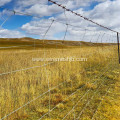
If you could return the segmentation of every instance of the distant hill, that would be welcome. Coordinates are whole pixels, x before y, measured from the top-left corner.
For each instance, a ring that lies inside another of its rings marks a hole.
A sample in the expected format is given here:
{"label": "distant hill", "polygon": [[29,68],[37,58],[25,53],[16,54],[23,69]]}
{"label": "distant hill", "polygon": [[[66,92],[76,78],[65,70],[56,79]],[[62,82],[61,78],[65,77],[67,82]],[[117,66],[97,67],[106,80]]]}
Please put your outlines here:
{"label": "distant hill", "polygon": [[37,48],[44,48],[42,47],[52,48],[71,47],[87,46],[100,46],[101,44],[101,46],[105,45],[103,46],[108,45],[114,45],[111,43],[94,43],[90,42],[78,41],[72,41],[64,40],[66,41],[58,40],[45,40],[35,39],[27,37],[24,38],[0,38],[0,48],[2,49],[7,47],[17,49],[15,48],[19,49],[17,48],[23,48],[27,47],[28,49],[35,46]]}

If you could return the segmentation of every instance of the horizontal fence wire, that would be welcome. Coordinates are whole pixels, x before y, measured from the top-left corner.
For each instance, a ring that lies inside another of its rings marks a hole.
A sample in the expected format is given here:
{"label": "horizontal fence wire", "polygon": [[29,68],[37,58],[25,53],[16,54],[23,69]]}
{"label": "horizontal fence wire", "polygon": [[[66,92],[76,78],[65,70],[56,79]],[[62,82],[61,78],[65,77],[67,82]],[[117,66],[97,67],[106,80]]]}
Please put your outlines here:
{"label": "horizontal fence wire", "polygon": [[[45,39],[48,33],[55,22],[61,23],[61,24],[65,25],[65,30],[61,44],[61,45],[66,46],[64,43],[66,42],[68,31],[69,31],[70,27],[79,28],[79,30],[75,30],[80,32],[84,30],[84,33],[81,34],[83,35],[81,38],[82,41],[84,41],[90,33],[87,32],[93,32],[93,35],[90,35],[89,42],[91,44],[89,47],[88,51],[90,51],[92,50],[92,46],[93,47],[99,48],[94,51],[90,53],[86,53],[84,56],[89,58],[90,57],[93,55],[98,54],[100,54],[99,46],[96,45],[105,43],[103,42],[104,37],[107,37],[106,43],[109,47],[109,45],[113,46],[113,42],[115,46],[117,42],[116,43],[113,39],[113,37],[117,38],[112,33],[117,33],[117,35],[120,34],[120,33],[116,31],[98,23],[80,14],[69,9],[64,6],[63,5],[51,0],[47,0],[50,2],[58,6],[64,10],[64,14],[65,16],[66,22],[63,22],[59,20],[55,19],[49,19],[47,20],[51,21],[49,26],[47,26],[47,28],[45,32],[42,36],[42,44],[44,49],[42,50],[35,50],[36,46],[42,45],[36,43],[36,40],[34,40],[32,45],[22,45],[16,46],[0,47],[0,49],[6,49],[13,48],[26,47],[30,46],[34,47],[33,51],[27,51],[28,53],[32,52],[41,51],[44,53],[44,58],[46,58],[46,52]],[[47,116],[48,115],[51,120],[51,112],[56,109],[58,105],[62,104],[65,100],[78,93],[81,89],[85,87],[85,85],[84,85],[78,89],[75,89],[77,90],[71,92],[71,94],[66,97],[52,108],[51,105],[51,91],[65,84],[66,85],[67,85],[69,81],[67,81],[68,79],[65,80],[57,85],[54,85],[51,89],[50,86],[51,84],[48,75],[47,66],[52,65],[58,62],[51,62],[45,63],[44,61],[44,64],[40,66],[35,66],[22,69],[20,69],[8,72],[0,73],[1,78],[2,76],[12,74],[18,72],[25,71],[36,68],[41,68],[43,67],[45,71],[45,76],[43,77],[46,77],[48,86],[48,90],[43,92],[43,93],[31,100],[30,100],[21,106],[14,110],[15,111],[10,112],[0,119],[0,120],[9,119],[8,117],[9,117],[13,114],[14,114],[18,111],[23,108],[47,94],[49,94],[48,97],[49,99],[48,104],[49,110],[38,119],[39,120],[40,120]],[[96,76],[95,74],[93,79],[92,77],[92,80],[95,80],[96,78],[99,79],[91,83],[94,85],[97,84],[100,82],[101,79],[102,83],[96,88],[96,90],[91,97],[91,99],[87,101],[87,102],[80,112],[76,119],[75,113],[75,109],[77,106],[83,99],[91,90],[90,88],[87,90],[85,92],[77,102],[77,103],[73,100],[75,99],[69,100],[71,101],[75,104],[73,105],[71,110],[67,112],[67,114],[61,119],[64,120],[69,115],[73,112],[74,116],[74,120],[79,120],[84,111],[99,90],[99,88],[103,85],[104,79],[102,82],[101,78],[114,66],[111,66],[111,61],[108,62],[110,63],[106,65],[101,71],[101,73]],[[66,11],[68,11],[75,15],[80,17],[84,19],[84,20],[94,24],[107,30],[112,32],[110,33],[110,34],[106,32],[100,31],[97,34],[97,30],[92,30],[87,28],[81,28],[80,26],[76,26],[69,23],[68,22],[69,19],[67,18]],[[2,26],[14,15],[21,15],[30,16],[36,18],[40,18],[41,20],[41,17],[30,14],[9,9],[2,7],[0,7],[1,9],[11,11],[13,14],[7,17],[1,25],[0,26],[2,30]],[[101,100],[101,101],[97,107],[92,117],[92,120],[93,120],[97,112],[97,111],[101,104],[104,99],[103,97]],[[71,80],[71,89],[75,86],[72,85],[73,80],[72,79],[75,79],[75,77],[72,77],[74,78],[68,80]],[[104,97],[106,96],[110,88],[110,85],[104,95]],[[91,64],[89,62],[85,64],[88,65],[89,65],[90,69],[92,69]],[[76,76],[85,72],[83,71],[80,72],[75,74]],[[64,57],[64,48],[63,46],[61,50],[63,55]],[[96,67],[96,68],[101,66],[101,64],[100,62],[97,66],[93,66]],[[106,59],[109,59],[110,56],[106,56],[105,60]],[[118,59],[114,58],[112,60],[114,59],[114,63]],[[103,45],[101,45],[102,51],[103,49]],[[94,38],[95,35],[95,42],[93,42]],[[80,47],[82,46],[80,42],[79,48]],[[57,47],[57,41],[56,43],[56,49]],[[116,50],[116,48],[112,48],[115,50]],[[67,75],[67,70],[66,73]]]}
{"label": "horizontal fence wire", "polygon": [[[39,98],[46,94],[50,91],[51,91],[65,83],[67,83],[67,81],[63,82],[49,90],[45,92],[36,98],[28,102],[14,111],[10,113],[1,119],[0,120],[3,120],[14,113],[26,106]],[[100,78],[108,71],[110,67],[106,70],[106,71],[99,76],[97,77]],[[91,90],[89,88],[89,91],[88,89],[86,93],[85,91],[85,93],[82,97],[81,99],[83,99],[86,94]],[[70,114],[71,111],[72,113],[72,111],[74,108],[68,113]],[[94,84],[98,81],[96,81],[92,84]],[[109,65],[108,63],[107,68]],[[66,115],[65,118],[67,117]],[[80,99],[80,101],[81,101],[81,100]],[[77,105],[76,104],[76,106],[77,106]],[[67,113],[67,115],[68,115],[68,114]]]}
{"label": "horizontal fence wire", "polygon": [[110,89],[110,87],[106,92],[104,96],[104,98],[103,96],[99,104],[92,117],[91,120],[94,120],[95,115],[96,115],[99,108],[107,95]]}
{"label": "horizontal fence wire", "polygon": [[[49,111],[51,112],[60,104],[64,102],[64,101],[69,98],[73,95],[75,94],[80,90],[86,86],[84,85],[71,94],[66,98],[65,99],[65,100],[64,100],[58,104],[52,109]],[[42,116],[39,120],[40,120],[48,114],[48,112]],[[75,75],[78,75],[84,73],[82,72],[77,74]],[[100,73],[98,76],[98,78],[102,76]],[[94,67],[96,67],[100,66],[98,65],[96,66]],[[103,71],[105,69],[104,67]],[[95,83],[94,81],[93,85]],[[74,78],[73,77],[73,79],[74,79]],[[66,83],[67,85],[67,82]]]}
{"label": "horizontal fence wire", "polygon": [[[90,103],[93,98],[95,97],[95,93],[98,91],[96,90],[94,94],[91,98],[91,99],[87,101],[87,102],[79,114],[78,118],[76,119],[79,120],[83,112]],[[105,94],[106,95],[110,88],[110,86],[109,86]],[[100,84],[98,88],[99,89],[103,84]],[[109,69],[113,67],[111,65]],[[103,83],[105,82],[104,80]],[[106,77],[106,76],[105,75],[105,77]]]}
{"label": "horizontal fence wire", "polygon": [[[95,96],[98,91],[98,89],[103,85],[100,85],[93,95],[90,99],[85,105],[85,106],[81,111],[77,119],[75,120],[79,120],[83,112],[90,103],[91,101]],[[109,88],[108,89],[109,91]],[[106,93],[107,93],[107,92],[106,91]]]}
{"label": "horizontal fence wire", "polygon": [[[76,104],[73,106],[73,108],[66,114],[62,120],[64,120],[75,108],[91,89],[88,89]],[[111,64],[107,65],[108,69],[104,73],[99,76],[99,80],[106,72],[109,71],[109,70],[112,66],[109,66]],[[98,81],[96,81],[93,84],[94,84]],[[100,87],[102,84],[100,84]],[[108,66],[109,66],[109,67]],[[97,88],[98,89],[98,88]]]}
{"label": "horizontal fence wire", "polygon": [[29,67],[30,68],[21,69],[9,72],[4,73],[0,73],[0,76],[5,75],[6,75],[18,72],[24,71],[36,68],[41,68],[54,63],[56,62],[50,62],[50,63],[39,66]]}
{"label": "horizontal fence wire", "polygon": [[93,20],[88,19],[90,18],[85,17],[80,14],[69,9],[62,5],[57,3],[57,2],[51,0],[47,0],[49,1],[54,4],[55,4],[60,7],[67,11],[68,11],[76,15],[77,16],[78,16],[92,23],[97,25],[98,26],[113,32],[118,33],[120,34],[119,32],[111,29],[105,26],[93,21]]}
{"label": "horizontal fence wire", "polygon": [[[13,10],[6,8],[0,6],[1,9],[2,7],[2,9],[10,11],[14,13],[13,15],[22,15],[29,16],[37,18],[40,18],[41,20],[41,17],[37,16],[32,15],[34,14],[29,14],[24,12],[23,14],[23,12],[19,12],[15,10]],[[63,24],[77,28],[82,29],[80,30],[84,30],[93,31],[93,30],[86,28],[81,28],[81,26],[77,26],[69,23],[67,22],[68,23],[64,22],[63,22],[57,19],[56,19],[51,18],[47,20],[52,21],[53,21]],[[5,22],[9,19],[10,19],[10,18],[12,15],[10,17],[9,16],[7,20],[6,18],[6,21],[3,22],[3,24],[6,24],[4,22]],[[118,31],[114,31],[119,34],[120,34]],[[52,1],[50,0],[50,2],[54,2]],[[108,34],[110,33],[105,33]],[[113,32],[112,30],[111,32]],[[56,2],[55,1],[55,3],[56,3]],[[65,10],[66,10],[66,9],[65,8]],[[101,26],[102,26],[102,25],[101,24]],[[44,36],[44,35],[43,34],[43,36]],[[115,37],[116,37],[116,36],[115,35]]]}
{"label": "horizontal fence wire", "polygon": [[50,92],[48,91],[51,91],[65,83],[66,82],[63,82],[58,85],[45,92],[39,96],[32,100],[28,102],[14,111],[10,113],[2,118],[0,120],[3,120],[9,116],[13,114],[19,110],[33,102],[41,97],[46,94]]}

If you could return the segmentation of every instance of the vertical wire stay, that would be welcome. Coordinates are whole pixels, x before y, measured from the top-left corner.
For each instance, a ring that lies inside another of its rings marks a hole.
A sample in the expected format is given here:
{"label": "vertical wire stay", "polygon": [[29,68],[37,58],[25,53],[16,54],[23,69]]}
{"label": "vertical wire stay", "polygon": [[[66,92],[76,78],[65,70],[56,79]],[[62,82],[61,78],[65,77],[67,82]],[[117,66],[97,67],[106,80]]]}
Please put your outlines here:
{"label": "vertical wire stay", "polygon": [[[89,89],[84,93],[84,95],[81,97],[79,101],[77,101],[77,103],[73,106],[73,108],[66,114],[62,120],[65,120],[67,116],[73,111],[80,102],[87,94],[91,89]],[[107,65],[107,67],[104,68],[103,70],[104,71],[104,69],[105,69],[105,72],[102,73],[101,75],[98,76],[99,79],[110,69],[110,67],[112,67],[112,66],[108,67],[110,64]],[[97,83],[98,81],[95,81],[94,84]],[[100,84],[100,86],[103,84]],[[107,70],[105,68],[107,68]]]}
{"label": "vertical wire stay", "polygon": [[64,9],[64,13],[66,21],[66,26],[65,33],[63,39],[63,46],[65,46],[64,42],[65,43],[66,36],[68,31],[68,21],[65,10]]}
{"label": "vertical wire stay", "polygon": [[66,11],[64,9],[64,13],[66,21],[66,28],[63,40],[63,44],[66,37],[68,29],[68,20],[66,15]]}
{"label": "vertical wire stay", "polygon": [[[95,95],[98,91],[100,89],[97,89],[92,96],[87,102],[81,111],[77,119],[75,120],[80,120],[81,117],[84,111],[90,103],[95,96]],[[105,97],[107,93],[107,92],[109,89],[108,87],[108,90],[106,92]],[[101,84],[100,86],[102,86]],[[100,87],[99,86],[99,88],[100,88]],[[99,105],[98,104],[98,106],[99,106]]]}
{"label": "vertical wire stay", "polygon": [[[51,92],[50,87],[50,83],[47,70],[45,66],[44,68],[45,68],[46,77],[48,82],[48,86],[49,96],[49,104],[48,102],[49,106],[49,109],[48,114],[50,119],[50,115],[51,105],[51,94],[50,96]],[[51,23],[50,24],[50,25],[46,31],[43,37],[43,41],[44,51],[44,65],[46,64],[46,60],[45,62],[46,56],[45,47],[46,43],[45,42],[45,38],[48,32],[52,26],[54,22],[54,20],[53,19]]]}
{"label": "vertical wire stay", "polygon": [[14,15],[17,13],[14,11],[13,10],[13,14],[12,14],[6,18],[2,24],[1,23],[0,28],[2,28],[5,23]]}
{"label": "vertical wire stay", "polygon": [[[94,96],[95,97],[95,95],[100,88],[101,86],[105,85],[106,86],[105,83],[106,80],[104,79],[102,80],[102,83],[99,84],[99,86],[97,87],[97,90],[96,89],[90,99],[88,99],[88,101],[86,102],[85,106],[82,108],[82,110],[80,111],[78,118],[76,120],[80,120],[81,116],[83,114],[84,111],[90,103]],[[107,95],[108,90],[110,89],[111,82],[110,85],[108,86],[107,91],[105,92],[104,97]],[[114,66],[110,66],[110,67],[108,67],[108,69],[107,69],[108,72],[109,70],[112,71],[112,70]],[[106,78],[106,76],[103,77]],[[98,104],[98,106],[100,105]],[[112,61],[111,61],[112,64]],[[114,64],[115,64],[115,63]],[[109,65],[108,65],[109,66]],[[105,73],[106,73],[106,72]]]}
{"label": "vertical wire stay", "polygon": [[[27,102],[27,103],[13,111],[1,118],[0,120],[4,120],[4,119],[9,117],[11,115],[23,108],[28,105],[42,96],[49,92],[50,92],[50,88],[48,91],[39,96],[34,99]],[[44,59],[46,57],[45,48],[45,43],[44,45],[45,41],[46,40],[44,40],[46,36],[52,25],[54,21],[53,19],[50,25],[46,31],[43,37],[43,41],[44,51]],[[48,81],[48,89],[49,87],[49,79]],[[45,66],[46,66],[45,62],[44,65]],[[45,70],[46,72],[46,67]],[[47,76],[47,71],[46,74]],[[50,105],[50,103],[48,104]],[[50,106],[49,107],[50,110]],[[50,94],[49,93],[49,95],[50,95]]]}
{"label": "vertical wire stay", "polygon": [[[61,119],[63,120],[67,120],[66,116],[67,117],[70,113],[71,116],[69,116],[70,120],[71,120],[71,117],[74,120],[79,120],[83,114],[84,111],[91,101],[95,96],[98,91],[99,93],[99,88],[102,86],[106,79],[102,79],[107,77],[104,74],[110,70],[115,66],[111,66],[114,64],[110,64],[113,62],[116,63],[116,61],[112,61],[110,60],[108,65],[105,65],[108,67],[103,68],[103,72],[101,69],[99,76],[97,73],[98,80],[95,79],[96,77],[96,75],[95,75],[99,70],[94,72],[94,79],[92,79],[92,80],[96,81],[91,84],[95,84],[97,87],[93,92],[91,88],[86,90],[84,94],[80,96],[77,94],[75,97],[79,99],[77,102],[77,100],[75,101],[74,97],[68,101],[72,101],[73,105],[71,111],[70,109],[66,115]],[[48,112],[43,115],[39,120],[41,120],[44,116],[48,115],[48,119],[52,120],[52,114],[51,112],[61,103],[65,104],[64,103],[64,100],[63,100],[56,105],[52,109],[52,89],[53,91],[52,84],[52,80],[50,80],[49,75],[49,69],[47,69],[46,64],[46,59],[48,56],[48,54],[46,54],[47,44],[45,40],[46,37],[51,28],[55,21],[56,20],[52,20],[49,26],[47,26],[45,33],[44,33],[42,38],[43,44],[42,43],[43,51],[42,49],[43,54],[44,64],[44,71],[45,75],[44,77],[47,83],[47,87],[48,91],[43,93],[42,95],[36,97],[35,99],[31,100],[28,97],[28,102],[22,106],[15,110],[9,113],[10,114],[5,114],[5,116],[0,119],[0,120],[9,119],[8,117],[13,114],[17,112],[19,110],[23,108],[39,98],[40,98],[40,96],[46,95],[48,98],[48,102],[47,100],[48,106],[47,104],[48,110]],[[81,88],[75,88],[75,91],[74,88],[74,83],[75,81],[73,80],[78,78],[75,78],[80,73],[76,74],[75,75],[74,79],[71,80],[70,77],[67,79],[66,78],[68,77],[69,73],[69,71],[66,71],[65,67],[69,64],[61,64],[64,73],[66,74],[62,75],[62,80],[61,87],[62,85],[64,86],[63,91],[62,91],[65,96],[67,96],[65,99],[70,97],[70,96],[75,94]],[[96,46],[95,47],[93,50],[94,54],[96,54],[96,57],[100,57],[99,61],[100,60],[101,60],[101,52],[103,49],[101,50],[101,46],[104,46],[103,44],[103,40],[106,34],[107,33],[104,33],[100,32],[97,37],[95,36],[96,41],[95,45],[94,43],[92,44]],[[69,29],[70,24],[68,23],[68,19],[66,15],[66,10],[69,11],[71,11],[65,8],[67,7],[63,7],[66,20],[65,27],[65,31],[63,36],[62,45],[62,49],[60,52],[63,56],[63,57],[67,55],[65,53],[69,54],[68,53],[68,52],[63,53],[63,49],[66,44],[67,41],[66,40],[65,42],[68,31],[70,33],[68,29]],[[89,76],[87,76],[87,72],[90,72],[91,75],[92,71],[92,62],[95,62],[93,61],[91,62],[85,63],[85,69],[86,74],[85,79]],[[103,99],[101,99],[100,103],[95,110],[93,115],[92,116],[92,120],[94,119],[99,107],[107,94],[107,93],[109,90],[110,86],[108,86],[108,89],[104,95]],[[75,109],[78,104],[83,100],[83,97],[85,101],[87,101],[81,110],[78,111]],[[108,50],[107,52],[111,51],[110,45],[111,34],[110,37],[108,35],[109,38],[106,38],[106,46],[108,46],[104,49]],[[90,47],[86,48],[85,48],[87,55],[85,53],[85,56],[91,58],[92,53],[91,55],[92,49],[90,52]],[[117,31],[117,37],[118,51],[119,63],[120,65],[120,60],[119,41],[119,34]],[[85,36],[86,38],[89,36],[89,33],[87,37],[87,29],[84,29],[83,34],[82,32],[83,36],[82,41],[85,41]],[[69,85],[71,94],[68,97],[67,91],[67,80],[68,80],[69,80],[70,86]],[[4,22],[0,25],[1,29],[3,25],[9,20],[12,15],[11,15],[4,20]],[[33,42],[34,45],[32,45],[34,50],[36,50],[37,46],[35,38]],[[58,85],[53,88],[58,88],[60,86],[59,81],[59,79],[56,80],[58,81],[54,84],[56,85],[57,84]],[[94,37],[94,32],[92,37],[88,38],[91,41],[89,41],[91,45],[91,43]],[[100,61],[98,65],[99,66],[101,67],[104,62],[104,61]],[[90,92],[93,93],[90,99],[89,98],[88,93]],[[105,59],[109,58],[110,55],[108,54],[109,56],[104,57]],[[56,43],[56,47],[55,51],[57,51],[57,40]],[[107,29],[112,31],[113,33],[116,32],[108,28]],[[51,68],[50,74],[51,73],[54,73]],[[59,69],[60,65],[58,66],[54,66]],[[77,116],[76,112],[79,112],[79,115]],[[16,70],[18,71],[12,72],[15,73],[21,70]],[[0,76],[5,75],[7,74],[0,74]],[[97,69],[96,64],[93,66],[96,67],[96,71]],[[13,10],[14,15],[16,14],[15,10],[14,12]],[[115,42],[115,46],[114,49],[117,46]],[[92,78],[92,75],[88,77],[91,78],[90,79]],[[84,83],[83,87],[87,84],[85,83]],[[101,83],[98,87],[97,85],[100,83]],[[89,70],[87,71],[86,68],[91,70]],[[30,90],[31,89],[28,89],[28,93]],[[56,2],[52,2],[55,4],[56,4]],[[103,54],[104,54],[104,50],[102,53]],[[58,69],[59,73],[61,72]],[[48,2],[50,1],[52,0],[48,0]],[[72,65],[71,63],[71,67],[73,67]],[[30,69],[33,68],[32,66]],[[9,74],[10,72],[6,73]],[[58,6],[61,7],[61,5]],[[85,18],[86,20],[88,19],[86,18]],[[95,23],[92,21],[91,21],[91,22]],[[83,55],[82,53],[81,57]],[[81,66],[83,65],[81,64],[80,64]],[[29,68],[25,69],[28,70],[28,69]],[[77,70],[74,71],[77,72]],[[116,35],[115,38],[116,40]],[[101,40],[100,42],[98,41]],[[50,54],[51,56],[51,51]],[[17,95],[17,90],[16,93]],[[15,102],[14,105],[16,104]],[[101,45],[100,44],[101,41]],[[62,54],[61,52],[62,50]],[[99,55],[98,53],[99,51]],[[15,105],[14,108],[15,109]]]}
{"label": "vertical wire stay", "polygon": [[71,12],[71,13],[84,19],[84,20],[94,24],[95,25],[100,26],[98,27],[103,28],[109,31],[117,33],[118,32],[114,30],[107,27],[96,22],[86,17],[85,17],[82,15],[74,11],[72,11],[72,10],[67,8],[61,4],[58,3],[52,0],[47,0],[49,1],[53,4],[57,5],[58,6],[67,11]]}
{"label": "vertical wire stay", "polygon": [[95,116],[97,113],[99,108],[107,95],[109,90],[111,89],[109,87],[105,94],[102,98],[98,106],[92,116],[91,120],[94,120]]}
{"label": "vertical wire stay", "polygon": [[65,39],[67,34],[68,28],[68,24],[66,24],[66,28],[63,40],[63,43],[65,43]]}
{"label": "vertical wire stay", "polygon": [[[64,9],[64,13],[66,24],[65,28],[66,26],[65,31],[65,33],[63,39],[63,44],[62,53],[62,57],[66,58],[64,57],[66,57],[65,52],[65,50],[64,50],[66,46],[66,42],[65,42],[68,30],[68,20],[66,15],[66,11]],[[65,84],[63,86],[65,87],[64,91],[64,95],[66,95],[67,84],[66,83],[67,82],[66,77],[68,73],[64,76],[63,77],[62,79],[64,79]],[[63,66],[62,66],[64,71],[65,71],[65,67]],[[63,65],[67,62],[65,60]]]}

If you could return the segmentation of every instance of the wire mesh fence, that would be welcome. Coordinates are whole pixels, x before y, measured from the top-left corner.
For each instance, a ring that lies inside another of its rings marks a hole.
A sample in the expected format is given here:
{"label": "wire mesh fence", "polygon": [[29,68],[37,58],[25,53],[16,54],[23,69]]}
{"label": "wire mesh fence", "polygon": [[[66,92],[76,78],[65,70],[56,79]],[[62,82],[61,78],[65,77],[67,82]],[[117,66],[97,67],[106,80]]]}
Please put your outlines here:
{"label": "wire mesh fence", "polygon": [[[110,89],[113,83],[113,79],[111,79],[110,74],[113,74],[113,70],[118,67],[119,51],[119,32],[99,24],[77,13],[54,1],[48,0],[49,1],[63,9],[63,18],[62,20],[58,18],[42,19],[39,17],[28,13],[20,12],[1,7],[2,11],[5,10],[5,14],[1,14],[0,30],[2,30],[7,21],[9,21],[13,16],[17,16],[22,15],[29,17],[33,17],[35,19],[30,23],[30,27],[27,27],[28,23],[23,26],[21,31],[27,31],[26,36],[34,35],[40,38],[34,39],[26,37],[20,38],[8,38],[0,39],[0,60],[1,64],[0,75],[0,120],[42,120],[40,119],[49,120],[47,119],[56,120],[78,120],[86,118],[93,119],[95,118],[99,107]],[[74,25],[73,21],[70,20],[71,14],[81,17],[79,26]],[[95,25],[99,26],[96,29]],[[68,15],[70,11],[72,13]],[[19,31],[19,27],[17,30]]]}

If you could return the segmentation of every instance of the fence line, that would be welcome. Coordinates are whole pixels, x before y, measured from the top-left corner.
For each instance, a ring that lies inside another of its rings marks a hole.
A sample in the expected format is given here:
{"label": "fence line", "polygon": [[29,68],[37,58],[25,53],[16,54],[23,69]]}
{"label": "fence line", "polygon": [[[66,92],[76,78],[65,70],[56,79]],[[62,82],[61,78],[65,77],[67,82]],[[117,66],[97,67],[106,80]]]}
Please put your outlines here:
{"label": "fence line", "polygon": [[97,113],[98,109],[101,105],[105,97],[107,96],[108,92],[110,89],[108,89],[104,96],[101,100],[100,103],[94,113],[91,119],[92,120],[93,120],[95,116]]}
{"label": "fence line", "polygon": [[9,74],[18,72],[23,71],[29,70],[35,68],[39,68],[44,67],[51,64],[56,63],[54,62],[50,62],[50,63],[39,66],[36,66],[23,69],[13,71],[4,73],[0,73],[0,76]]}
{"label": "fence line", "polygon": [[[80,99],[77,103],[77,105],[76,103],[74,107],[73,105],[73,108],[66,114],[62,120],[64,120],[74,109],[78,104],[85,96],[91,89],[88,89]],[[99,79],[108,71],[111,66],[110,66],[103,74],[99,76]],[[98,81],[96,81],[92,84],[94,84]]]}
{"label": "fence line", "polygon": [[71,12],[71,13],[75,14],[75,15],[80,17],[83,18],[83,19],[88,21],[99,26],[100,27],[101,27],[113,32],[118,33],[120,34],[119,32],[111,29],[105,26],[93,21],[93,20],[88,19],[90,18],[85,17],[80,14],[69,9],[62,5],[57,3],[57,2],[51,0],[47,0],[49,1],[54,4],[55,4],[60,7],[67,11]]}
{"label": "fence line", "polygon": [[86,104],[85,106],[80,113],[77,119],[78,120],[79,120],[83,112],[90,103],[93,98],[95,97],[95,93],[97,93],[97,90],[94,94]]}
{"label": "fence line", "polygon": [[[0,8],[4,9],[4,10],[7,10],[13,12],[14,14],[13,15],[17,15],[16,13],[18,13],[18,16],[20,14],[20,15],[31,16],[32,17],[40,18],[41,19],[41,17],[38,16],[35,16],[31,14],[25,13],[25,12],[23,13],[23,12],[19,12],[15,10],[11,10],[11,9],[5,8],[0,6]],[[80,29],[83,30],[83,28],[81,28],[80,26],[75,26],[75,25],[71,24],[66,21],[66,23],[59,20],[58,19],[53,19],[53,18],[47,19],[47,20],[54,21],[65,25],[72,26],[72,27],[79,28]],[[93,31],[87,28],[84,28],[84,30]],[[117,30],[116,33],[119,33],[120,34]],[[50,2],[53,2],[50,0]],[[109,33],[106,33],[106,34],[109,34]],[[65,11],[66,9],[64,9]],[[113,32],[113,31],[110,31]],[[49,1],[49,0],[48,0]],[[11,16],[10,16],[11,17]],[[8,19],[7,19],[8,20]],[[68,19],[67,20],[68,20]],[[44,35],[43,36],[44,36]],[[116,36],[115,37],[116,37]]]}
{"label": "fence line", "polygon": [[33,102],[44,95],[48,93],[50,92],[48,91],[51,91],[60,86],[64,83],[66,82],[63,82],[58,85],[45,92],[39,96],[32,100],[28,102],[14,111],[10,113],[2,118],[0,120],[2,120],[6,118],[16,112],[29,104]]}
{"label": "fence line", "polygon": [[[86,86],[85,85],[75,91],[75,92],[74,92],[66,98],[65,99],[69,98],[70,96],[74,95],[77,92],[81,89]],[[44,114],[39,120],[41,120],[43,117],[46,116],[48,113]],[[54,108],[49,111],[52,112],[57,107],[57,105]],[[103,73],[98,75],[98,78],[101,77],[103,75]],[[58,104],[58,105],[64,102],[65,100],[64,100]],[[96,81],[95,82],[93,82],[94,85],[96,83]],[[68,83],[66,81],[64,83]],[[79,75],[80,73],[76,74]],[[96,67],[100,65],[97,65]],[[107,67],[105,67],[103,70]],[[109,69],[106,69],[109,70]],[[83,72],[80,72],[83,73]],[[108,67],[108,66],[107,66]],[[106,72],[107,72],[107,71]],[[105,74],[105,73],[104,73]],[[94,78],[93,79],[94,79]]]}
{"label": "fence line", "polygon": [[[3,119],[7,118],[16,112],[28,105],[40,98],[47,94],[48,93],[49,100],[48,104],[49,109],[47,113],[43,114],[39,120],[40,120],[47,115],[49,115],[50,120],[51,118],[51,114],[50,114],[58,105],[62,103],[67,99],[71,97],[71,96],[75,94],[80,90],[85,87],[85,85],[75,91],[72,91],[73,85],[73,81],[72,79],[71,86],[71,94],[65,98],[65,99],[61,101],[63,102],[59,102],[56,106],[51,109],[51,91],[58,87],[63,85],[64,83],[65,85],[68,83],[66,79],[62,82],[55,86],[51,88],[50,87],[50,81],[48,77],[48,73],[46,67],[47,66],[55,63],[57,62],[51,62],[46,64],[44,60],[44,65],[31,67],[26,68],[18,70],[16,70],[9,72],[4,73],[0,73],[0,76],[6,75],[18,72],[23,71],[29,70],[35,68],[40,68],[44,67],[47,80],[48,86],[48,90],[45,92],[44,92],[35,98],[29,101],[23,105],[6,115],[0,119],[1,120],[5,120]],[[82,16],[82,15],[75,12],[58,3],[51,0],[47,0],[50,2],[57,5],[58,6],[62,8],[63,8],[65,17],[66,19],[66,23],[62,22],[58,20],[53,19],[49,19],[51,22],[44,34],[43,37],[42,36],[44,51],[43,49],[44,54],[44,58],[46,58],[45,45],[45,38],[50,30],[53,24],[56,22],[64,24],[66,26],[62,42],[63,44],[65,40],[68,32],[68,30],[70,26],[77,27],[80,29],[83,29],[78,26],[74,26],[74,25],[68,23],[68,19],[65,12],[68,11],[84,19],[85,20],[97,25],[98,26],[115,33],[117,33],[118,36],[120,33],[107,27],[97,23],[92,20],[89,19],[89,18]],[[72,99],[72,102],[75,104],[69,112],[64,116],[62,120],[64,120],[73,110],[74,112],[74,120],[75,118],[75,108],[79,103],[91,90],[89,87],[88,91],[87,89],[84,94],[80,96],[81,98],[77,101],[76,105],[74,99]],[[111,62],[108,62],[110,63],[106,66],[105,67],[98,76],[99,79],[93,82],[92,84],[97,84],[100,82],[100,78],[103,77],[104,74],[109,71],[109,69],[113,66],[109,66],[111,65]],[[92,100],[99,89],[102,85],[102,83],[97,87],[97,89],[94,93],[91,98],[86,104],[80,112],[80,113],[77,119],[79,119],[85,109],[89,104],[91,100]],[[103,43],[103,39],[105,36],[105,34],[109,34],[106,32],[101,32],[97,35],[96,33],[96,45],[100,39],[101,41],[101,43]],[[12,10],[1,7],[0,8],[10,11],[11,11],[15,14],[14,15],[20,14],[21,15],[31,16],[33,17],[40,18],[40,17],[25,13],[19,12]],[[36,46],[42,44],[36,44],[36,43],[35,39],[33,45],[25,45],[17,46],[5,47],[1,47],[0,49],[11,48],[19,47],[24,46],[34,46],[34,51],[36,47]],[[84,33],[82,37],[83,42],[84,40],[87,35],[87,30],[91,31],[93,31],[86,28],[84,28]],[[0,27],[2,27],[12,15],[6,18]],[[88,56],[89,56],[98,52],[99,54],[100,52],[100,50],[98,48],[96,51],[90,54],[85,55]],[[93,113],[92,119],[93,119],[100,105],[98,105],[97,110],[96,108],[94,115]],[[111,41],[112,36],[113,37],[110,33],[109,35],[111,35],[106,38],[110,40],[107,42]],[[94,37],[94,35],[90,37],[90,42],[92,42]],[[91,80],[95,80],[96,76],[93,76],[95,77]],[[105,94],[106,96],[107,94],[107,90]],[[102,100],[103,102],[103,98],[100,103],[101,104]],[[94,32],[98,33],[95,31],[94,31]],[[99,48],[99,46],[96,47]],[[89,63],[87,63],[88,66]],[[97,65],[100,66],[100,64]],[[90,67],[91,70],[91,66]],[[80,74],[79,72],[78,74]],[[105,81],[101,81],[103,82]],[[118,46],[119,48],[119,45]],[[119,53],[119,50],[118,51]],[[90,64],[91,65],[91,62]],[[66,90],[66,87],[65,88]]]}
{"label": "fence line", "polygon": [[[28,102],[14,111],[10,113],[1,119],[0,120],[2,120],[6,118],[19,110],[24,107],[36,100],[46,94],[50,91],[51,91],[60,86],[64,83],[66,83],[66,81],[63,82],[49,90],[45,92],[36,98]],[[110,68],[108,68],[104,73],[99,76],[100,79],[109,69]],[[86,93],[90,91],[90,89],[89,89],[84,95],[88,94]],[[92,84],[94,84],[98,81],[96,81]],[[109,65],[110,64],[106,65],[109,66]]]}
{"label": "fence line", "polygon": [[[44,67],[51,64],[54,64],[56,62],[50,62],[50,63],[39,66],[30,67],[23,69],[21,69],[9,72],[1,73],[0,72],[0,76],[9,74],[18,72],[23,71],[29,70],[35,68],[39,68]],[[34,52],[34,51],[33,50],[33,52]]]}

